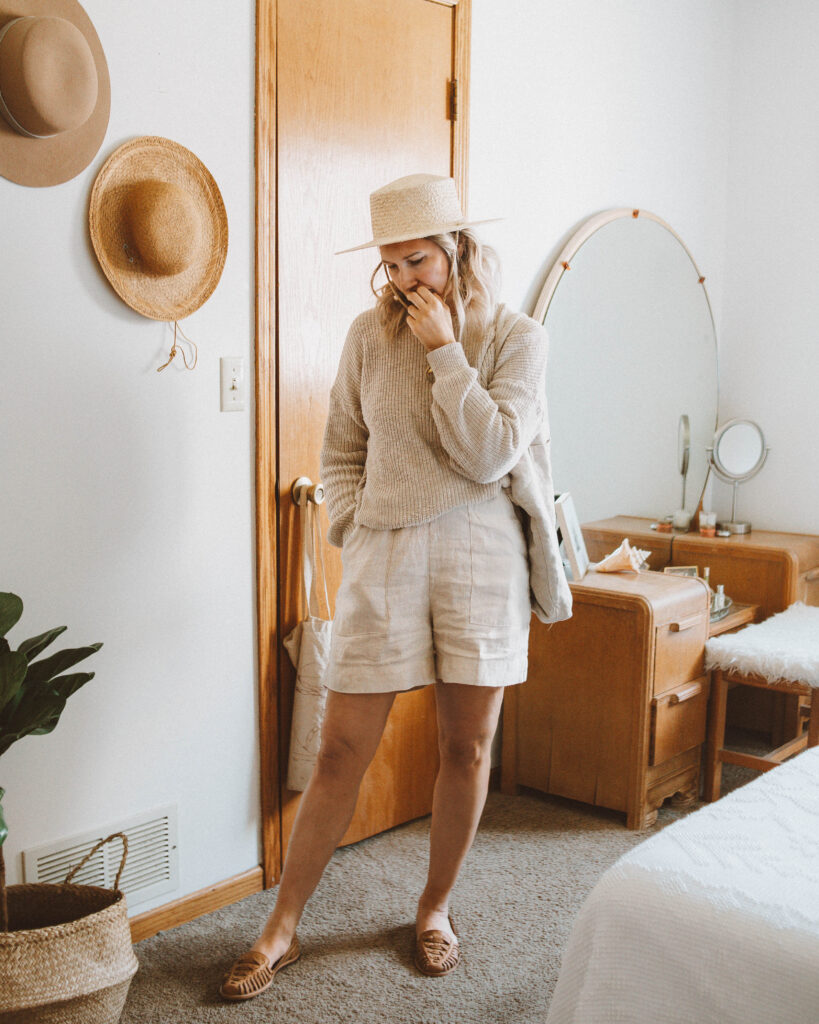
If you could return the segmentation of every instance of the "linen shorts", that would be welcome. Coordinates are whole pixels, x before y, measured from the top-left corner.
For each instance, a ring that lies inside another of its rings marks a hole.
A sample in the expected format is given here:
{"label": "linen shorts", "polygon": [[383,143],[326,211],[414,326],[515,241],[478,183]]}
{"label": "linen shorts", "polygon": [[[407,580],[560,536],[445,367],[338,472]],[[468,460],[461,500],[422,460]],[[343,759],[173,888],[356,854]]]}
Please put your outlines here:
{"label": "linen shorts", "polygon": [[357,524],[342,549],[343,576],[336,602],[327,683],[330,690],[349,693],[405,691],[440,681],[487,686],[503,686],[523,682],[527,676],[529,627],[531,616],[528,556],[523,530],[511,501],[504,492],[495,498],[454,509],[425,524],[392,530],[374,530]]}

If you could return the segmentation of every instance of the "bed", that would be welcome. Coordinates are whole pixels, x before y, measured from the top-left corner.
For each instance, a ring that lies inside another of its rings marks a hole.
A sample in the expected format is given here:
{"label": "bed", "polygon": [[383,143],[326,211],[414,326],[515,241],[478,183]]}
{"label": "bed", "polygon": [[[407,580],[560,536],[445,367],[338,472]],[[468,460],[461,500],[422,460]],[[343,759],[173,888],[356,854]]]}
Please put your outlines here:
{"label": "bed", "polygon": [[546,1024],[805,1024],[819,1020],[819,746],[808,750],[665,829],[625,855],[603,875],[583,905],[571,932]]}

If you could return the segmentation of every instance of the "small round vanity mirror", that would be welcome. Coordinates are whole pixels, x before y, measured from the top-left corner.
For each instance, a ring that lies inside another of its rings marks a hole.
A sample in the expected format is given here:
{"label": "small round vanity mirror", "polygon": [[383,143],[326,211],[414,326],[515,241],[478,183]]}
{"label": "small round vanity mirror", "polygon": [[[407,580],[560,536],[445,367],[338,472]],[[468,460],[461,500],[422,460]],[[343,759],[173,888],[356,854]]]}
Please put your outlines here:
{"label": "small round vanity mirror", "polygon": [[759,472],[766,461],[770,449],[766,444],[761,428],[753,421],[741,419],[731,419],[717,430],[714,436],[713,446],[708,448],[709,459],[717,475],[726,482],[733,484],[731,521],[717,524],[720,530],[738,534],[751,532],[751,523],[736,520],[736,496],[738,484],[749,480]]}
{"label": "small round vanity mirror", "polygon": [[678,426],[678,457],[679,471],[682,477],[682,493],[680,509],[684,510],[686,506],[686,483],[690,462],[691,435],[690,430],[690,417],[686,414],[681,414]]}
{"label": "small round vanity mirror", "polygon": [[731,420],[718,430],[715,436],[713,450],[716,467],[723,475],[731,480],[741,481],[748,479],[761,469],[766,457],[766,450],[763,433],[755,422],[744,420]]}

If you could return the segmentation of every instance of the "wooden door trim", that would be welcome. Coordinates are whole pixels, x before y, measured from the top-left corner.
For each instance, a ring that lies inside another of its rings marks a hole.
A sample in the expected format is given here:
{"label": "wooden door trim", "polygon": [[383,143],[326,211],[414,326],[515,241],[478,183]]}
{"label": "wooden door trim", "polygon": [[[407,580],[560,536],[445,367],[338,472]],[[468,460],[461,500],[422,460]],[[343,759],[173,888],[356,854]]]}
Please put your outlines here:
{"label": "wooden door trim", "polygon": [[[280,629],[280,613],[277,590],[279,561],[278,506],[280,494],[277,407],[278,382],[276,340],[277,311],[276,186],[276,48],[277,0],[256,0],[256,48],[255,205],[256,231],[255,275],[256,475],[255,485],[258,691],[262,864],[265,888],[274,885],[280,876],[282,855],[280,781],[285,771],[279,739],[278,709],[280,696],[277,663]],[[466,212],[468,191],[469,77],[472,0],[447,0],[446,5],[454,7],[453,74],[458,82],[458,116],[454,126],[451,159],[452,171]]]}
{"label": "wooden door trim", "polygon": [[278,639],[278,512],[277,471],[278,427],[274,397],[277,392],[277,365],[275,340],[277,286],[274,211],[276,207],[276,140],[277,124],[275,112],[277,0],[256,0],[256,56],[255,189],[256,199],[255,283],[255,330],[256,472],[255,487],[258,692],[260,759],[260,800],[263,886],[270,887],[278,879],[281,860],[278,718],[278,676],[277,661]]}
{"label": "wooden door trim", "polygon": [[451,161],[452,167],[452,175],[457,185],[464,214],[468,216],[468,165],[469,143],[469,117],[472,5],[472,0],[456,0],[454,26],[454,62],[453,75],[458,84],[458,117],[454,124]]}

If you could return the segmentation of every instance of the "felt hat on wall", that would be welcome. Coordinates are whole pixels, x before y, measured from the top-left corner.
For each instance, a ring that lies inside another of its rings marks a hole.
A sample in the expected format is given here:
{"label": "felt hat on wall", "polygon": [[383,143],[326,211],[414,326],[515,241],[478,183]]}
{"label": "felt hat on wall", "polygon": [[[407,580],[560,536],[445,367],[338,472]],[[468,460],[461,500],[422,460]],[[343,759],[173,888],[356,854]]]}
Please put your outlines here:
{"label": "felt hat on wall", "polygon": [[428,174],[413,174],[393,181],[370,194],[370,207],[373,238],[369,241],[335,253],[340,254],[454,231],[495,221],[499,218],[478,221],[465,219],[462,211],[454,178]]}
{"label": "felt hat on wall", "polygon": [[0,175],[21,185],[44,187],[66,182],[86,168],[99,150],[107,130],[110,108],[110,80],[106,59],[96,31],[81,5],[75,0],[0,0]]}
{"label": "felt hat on wall", "polygon": [[228,223],[223,200],[216,182],[201,160],[184,146],[162,137],[140,137],[121,146],[106,160],[95,181],[90,198],[89,225],[92,243],[101,267],[115,291],[131,308],[151,319],[174,322],[193,313],[209,298],[219,281],[226,258],[228,242]]}

